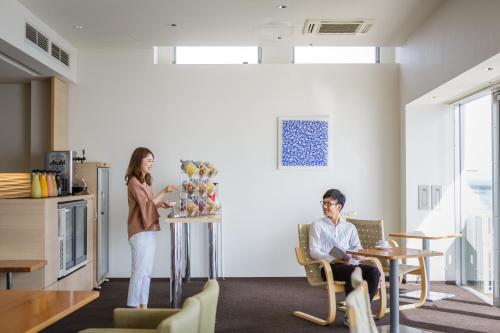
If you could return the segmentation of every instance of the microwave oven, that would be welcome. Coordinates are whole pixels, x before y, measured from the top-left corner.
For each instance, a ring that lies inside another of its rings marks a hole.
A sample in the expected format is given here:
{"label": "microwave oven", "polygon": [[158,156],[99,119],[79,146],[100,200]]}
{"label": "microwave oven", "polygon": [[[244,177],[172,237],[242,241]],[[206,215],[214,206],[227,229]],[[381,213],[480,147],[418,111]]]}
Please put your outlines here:
{"label": "microwave oven", "polygon": [[83,200],[78,201],[66,202],[58,204],[58,229],[59,251],[59,269],[58,278],[61,278],[86,265],[88,261],[87,258],[88,249],[87,238],[87,203]]}

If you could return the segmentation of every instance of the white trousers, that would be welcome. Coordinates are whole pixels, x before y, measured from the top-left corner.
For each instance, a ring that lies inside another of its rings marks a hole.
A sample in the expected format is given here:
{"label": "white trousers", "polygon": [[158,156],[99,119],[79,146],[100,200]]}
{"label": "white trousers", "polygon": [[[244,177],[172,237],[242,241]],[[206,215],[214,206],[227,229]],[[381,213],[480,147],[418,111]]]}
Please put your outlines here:
{"label": "white trousers", "polygon": [[156,232],[152,231],[147,231],[145,232],[140,232],[132,236],[129,240],[132,253],[132,266],[131,275],[128,292],[127,306],[134,307],[139,307],[139,305],[147,305],[149,296],[150,283],[153,266],[156,247]]}

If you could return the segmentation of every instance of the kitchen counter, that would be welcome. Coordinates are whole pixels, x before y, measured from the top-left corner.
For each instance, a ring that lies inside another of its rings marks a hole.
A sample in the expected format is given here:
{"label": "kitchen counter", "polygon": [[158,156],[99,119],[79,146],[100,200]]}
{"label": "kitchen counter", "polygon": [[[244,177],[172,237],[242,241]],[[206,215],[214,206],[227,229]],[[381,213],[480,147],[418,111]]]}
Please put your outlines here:
{"label": "kitchen counter", "polygon": [[[35,199],[31,198],[0,199],[0,260],[46,260],[47,264],[44,268],[28,274],[22,273],[14,273],[14,289],[77,290],[91,290],[93,286],[94,245],[95,195],[73,195],[56,197]],[[87,207],[87,251],[88,264],[62,279],[58,279],[59,266],[60,262],[58,220],[58,205],[62,202],[85,200]],[[0,278],[0,290],[5,284],[5,279],[1,273]]]}
{"label": "kitchen counter", "polygon": [[95,197],[92,193],[87,195],[83,194],[84,195],[71,195],[54,197],[42,198],[0,198],[0,201],[13,203],[20,202],[31,201],[36,202],[34,201],[49,202],[65,202],[79,200],[89,200],[94,198]]}

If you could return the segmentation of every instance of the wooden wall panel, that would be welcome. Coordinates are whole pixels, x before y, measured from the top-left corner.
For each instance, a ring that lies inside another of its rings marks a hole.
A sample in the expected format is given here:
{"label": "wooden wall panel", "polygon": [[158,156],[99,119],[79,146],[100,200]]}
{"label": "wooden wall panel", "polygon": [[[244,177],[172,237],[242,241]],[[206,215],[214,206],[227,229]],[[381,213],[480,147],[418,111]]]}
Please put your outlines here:
{"label": "wooden wall panel", "polygon": [[51,150],[68,150],[68,100],[69,88],[68,83],[56,77],[52,77],[51,102]]}

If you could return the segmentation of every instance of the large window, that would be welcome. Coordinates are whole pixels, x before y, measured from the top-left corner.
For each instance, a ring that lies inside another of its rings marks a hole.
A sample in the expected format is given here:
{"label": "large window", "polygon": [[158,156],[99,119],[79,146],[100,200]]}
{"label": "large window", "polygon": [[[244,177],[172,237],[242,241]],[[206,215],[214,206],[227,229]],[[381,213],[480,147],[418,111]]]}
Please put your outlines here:
{"label": "large window", "polygon": [[175,63],[178,64],[257,64],[259,61],[259,48],[251,46],[249,47],[217,47],[197,46],[179,47],[179,46],[175,48]]}
{"label": "large window", "polygon": [[375,47],[322,47],[308,46],[306,47],[294,47],[294,63],[301,64],[324,63],[378,63],[377,48]]}
{"label": "large window", "polygon": [[459,144],[460,150],[460,222],[461,232],[464,236],[461,242],[462,264],[462,284],[476,291],[487,300],[491,301],[493,297],[493,270],[494,266],[493,259],[493,233],[492,214],[493,210],[492,173],[493,168],[492,149],[492,95],[488,93],[477,98],[461,103],[459,107],[460,140]]}

